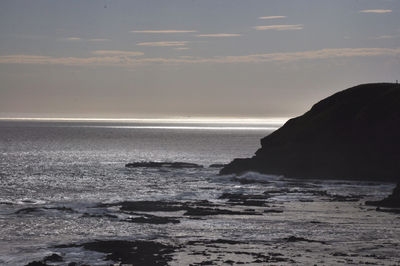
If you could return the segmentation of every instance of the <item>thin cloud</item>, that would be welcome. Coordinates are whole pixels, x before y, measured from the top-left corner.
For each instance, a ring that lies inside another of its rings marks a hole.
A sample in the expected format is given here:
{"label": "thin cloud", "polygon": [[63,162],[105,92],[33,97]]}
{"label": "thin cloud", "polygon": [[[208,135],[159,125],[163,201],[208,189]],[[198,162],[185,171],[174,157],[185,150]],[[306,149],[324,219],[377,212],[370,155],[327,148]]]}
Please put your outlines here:
{"label": "thin cloud", "polygon": [[155,64],[196,64],[213,63],[222,64],[231,63],[255,63],[278,62],[287,63],[302,60],[318,60],[338,58],[361,57],[390,56],[400,56],[400,48],[340,48],[336,49],[323,49],[297,52],[277,53],[254,54],[238,56],[225,56],[206,58],[197,57],[193,58],[188,57],[170,58],[157,57],[151,58],[124,57],[119,55],[99,56],[79,58],[81,57],[56,57],[46,56],[24,55],[25,54],[0,56],[0,63],[7,64],[31,64],[54,65],[81,66],[106,66],[129,67],[134,67],[142,65]]}
{"label": "thin cloud", "polygon": [[400,55],[400,48],[391,49],[389,48],[340,48],[336,49],[325,49],[306,51],[298,52],[278,53],[256,54],[249,55],[245,56],[229,56],[224,58],[226,62],[234,63],[235,62],[257,63],[264,62],[289,62],[301,60],[325,59],[345,57],[359,57],[382,56],[396,56]]}
{"label": "thin cloud", "polygon": [[257,30],[274,30],[278,31],[295,30],[301,30],[303,29],[303,25],[301,24],[297,24],[293,25],[275,25],[257,26],[253,27]]}
{"label": "thin cloud", "polygon": [[187,41],[163,41],[159,42],[145,42],[137,43],[138,46],[142,46],[157,47],[168,47],[185,46],[187,43]]}
{"label": "thin cloud", "polygon": [[110,56],[141,56],[145,54],[142,52],[134,51],[130,51],[112,50],[96,50],[91,53],[95,55]]}
{"label": "thin cloud", "polygon": [[91,38],[93,39],[88,39],[88,41],[95,42],[100,42],[111,41],[109,39],[103,38]]}
{"label": "thin cloud", "polygon": [[370,9],[368,10],[361,10],[358,12],[363,13],[375,13],[377,14],[390,13],[393,11],[389,9]]}
{"label": "thin cloud", "polygon": [[63,38],[59,40],[68,41],[82,41],[99,42],[110,41],[109,39],[103,38],[89,38],[89,39],[77,37],[65,37],[67,38]]}
{"label": "thin cloud", "polygon": [[133,30],[132,33],[140,33],[157,34],[166,34],[183,33],[193,33],[198,31],[192,30]]}
{"label": "thin cloud", "polygon": [[189,48],[187,47],[176,47],[173,49],[178,50],[189,50]]}
{"label": "thin cloud", "polygon": [[224,33],[219,33],[215,34],[199,34],[195,36],[197,37],[237,37],[242,35],[240,34]]}
{"label": "thin cloud", "polygon": [[277,19],[286,18],[286,16],[261,16],[263,17],[258,17],[258,19],[266,20],[273,19]]}
{"label": "thin cloud", "polygon": [[77,37],[66,37],[68,38],[64,38],[63,40],[70,41],[76,41],[83,40],[81,38]]}
{"label": "thin cloud", "polygon": [[381,35],[383,36],[379,36],[371,39],[377,39],[375,40],[384,39],[393,39],[398,37],[400,36],[392,35]]}
{"label": "thin cloud", "polygon": [[83,58],[75,57],[58,57],[44,56],[28,55],[21,54],[17,55],[1,56],[0,59],[0,63],[28,64],[53,65],[79,66],[116,66],[121,65],[122,61],[121,57],[116,56],[102,57],[87,57]]}

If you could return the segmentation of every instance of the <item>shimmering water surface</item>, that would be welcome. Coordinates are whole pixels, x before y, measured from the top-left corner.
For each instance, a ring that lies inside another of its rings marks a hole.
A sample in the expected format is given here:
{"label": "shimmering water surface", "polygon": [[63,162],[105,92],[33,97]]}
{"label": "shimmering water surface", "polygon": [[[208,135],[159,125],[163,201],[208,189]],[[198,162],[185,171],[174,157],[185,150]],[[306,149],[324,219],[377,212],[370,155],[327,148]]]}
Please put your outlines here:
{"label": "shimmering water surface", "polygon": [[[57,248],[59,244],[80,243],[97,239],[150,240],[179,246],[169,264],[174,265],[208,262],[217,265],[243,263],[265,265],[269,262],[255,259],[253,254],[273,254],[283,259],[277,264],[352,264],[373,263],[387,265],[400,263],[400,215],[378,211],[363,204],[367,200],[380,199],[390,193],[395,184],[345,181],[294,180],[281,177],[248,173],[242,176],[217,176],[219,168],[209,168],[208,165],[226,163],[237,157],[250,157],[259,147],[259,140],[280,125],[273,124],[181,124],[177,123],[159,124],[84,122],[53,122],[1,121],[0,126],[0,265],[22,265],[54,253],[62,255],[65,261],[49,263],[63,265],[73,260],[79,264],[104,265],[104,254],[77,248]],[[120,211],[119,204],[127,201],[144,201],[190,203],[197,206],[206,202],[208,208],[228,210],[236,213],[193,215],[185,214],[183,209],[174,212],[145,210],[138,213]],[[199,164],[204,168],[126,168],[124,164],[137,161],[187,162]],[[133,222],[132,218],[144,214],[175,218],[179,222],[159,224],[144,222]],[[237,241],[237,243],[220,243],[213,245],[191,245],[189,241],[214,241],[219,239]],[[250,200],[236,201],[232,195],[247,195]],[[290,237],[304,238],[300,241],[289,241]]]}

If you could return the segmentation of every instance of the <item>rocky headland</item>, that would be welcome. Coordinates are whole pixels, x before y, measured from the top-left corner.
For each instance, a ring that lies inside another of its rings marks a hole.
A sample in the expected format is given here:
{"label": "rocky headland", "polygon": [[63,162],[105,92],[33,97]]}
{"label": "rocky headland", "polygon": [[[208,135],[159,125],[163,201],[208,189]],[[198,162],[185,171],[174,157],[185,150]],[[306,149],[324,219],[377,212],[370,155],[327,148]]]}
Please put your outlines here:
{"label": "rocky headland", "polygon": [[268,174],[275,174],[299,178],[344,179],[387,181],[400,182],[400,85],[391,83],[375,83],[356,86],[337,93],[317,103],[306,113],[298,117],[291,119],[280,128],[261,140],[261,147],[252,158],[236,159],[220,170],[220,174],[239,174],[249,171],[253,171]]}
{"label": "rocky headland", "polygon": [[368,201],[367,200],[366,205],[376,206],[378,207],[393,208],[400,208],[400,182],[394,189],[391,195],[384,199],[379,201]]}

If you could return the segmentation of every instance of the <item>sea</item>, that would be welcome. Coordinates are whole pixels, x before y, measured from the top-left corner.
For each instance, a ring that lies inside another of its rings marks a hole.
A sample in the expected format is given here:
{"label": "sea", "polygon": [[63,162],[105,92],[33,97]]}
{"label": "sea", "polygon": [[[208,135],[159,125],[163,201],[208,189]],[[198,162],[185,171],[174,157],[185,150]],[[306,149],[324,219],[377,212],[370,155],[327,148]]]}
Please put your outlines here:
{"label": "sea", "polygon": [[[387,183],[337,180],[296,179],[250,172],[239,175],[222,176],[218,174],[222,166],[235,158],[250,157],[260,148],[260,140],[281,126],[280,122],[238,122],[121,121],[65,121],[1,120],[0,125],[0,265],[26,265],[35,261],[44,265],[106,265],[123,263],[134,265],[321,265],[347,265],[351,264],[400,265],[400,215],[365,205],[365,201],[382,199],[390,194],[395,184]],[[115,247],[124,244],[130,245],[131,259],[118,254]],[[150,255],[149,250],[141,251],[142,246],[159,248]],[[126,163],[143,162],[141,167],[126,167]],[[171,165],[180,161],[194,165]],[[105,248],[98,243],[108,243]]]}

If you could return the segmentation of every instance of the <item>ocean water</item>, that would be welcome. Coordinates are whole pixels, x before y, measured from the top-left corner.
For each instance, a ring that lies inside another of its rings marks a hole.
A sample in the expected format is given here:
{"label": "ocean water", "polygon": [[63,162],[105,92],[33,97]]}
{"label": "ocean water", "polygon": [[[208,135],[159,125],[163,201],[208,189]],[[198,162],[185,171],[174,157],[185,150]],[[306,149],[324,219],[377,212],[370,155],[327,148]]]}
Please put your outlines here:
{"label": "ocean water", "polygon": [[[168,262],[171,265],[186,265],[200,263],[217,265],[243,263],[253,265],[280,264],[323,264],[327,265],[372,263],[386,265],[400,264],[400,218],[398,214],[378,211],[363,204],[367,200],[381,199],[390,193],[395,184],[366,182],[305,180],[294,180],[283,177],[250,173],[239,176],[218,176],[219,167],[208,167],[212,164],[224,164],[238,157],[251,157],[260,145],[259,140],[277,128],[279,124],[239,124],[161,123],[2,121],[0,125],[0,265],[24,265],[55,253],[63,257],[62,262],[47,262],[51,265],[65,265],[72,261],[78,264],[103,265],[114,262],[100,252],[86,249],[78,244],[97,240],[150,241],[176,246]],[[128,169],[125,164],[132,162],[154,162],[185,162],[199,164],[202,168],[141,167]],[[150,202],[149,206],[167,202],[182,205],[179,210],[155,209],[126,210],[122,206],[127,202]],[[205,214],[189,213],[187,209],[213,211]],[[76,246],[60,247],[72,244]]]}

